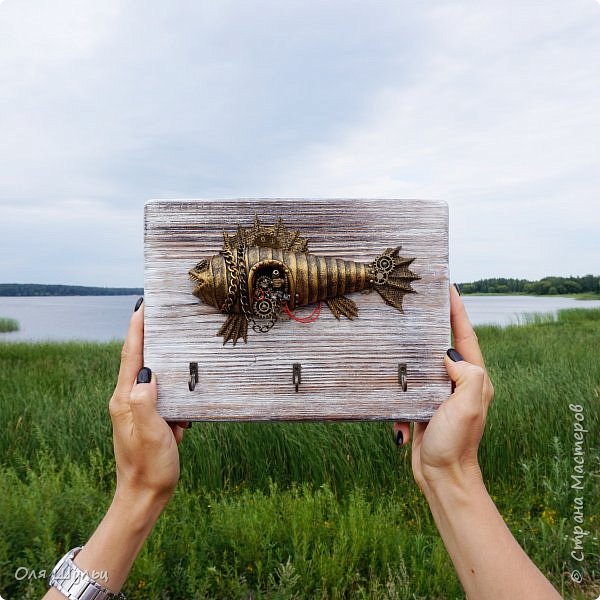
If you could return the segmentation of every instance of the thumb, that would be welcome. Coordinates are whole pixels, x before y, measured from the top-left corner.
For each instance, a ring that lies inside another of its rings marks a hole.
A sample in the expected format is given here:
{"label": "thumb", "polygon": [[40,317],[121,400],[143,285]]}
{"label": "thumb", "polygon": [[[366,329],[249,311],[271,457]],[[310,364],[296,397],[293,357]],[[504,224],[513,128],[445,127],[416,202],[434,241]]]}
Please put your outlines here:
{"label": "thumb", "polygon": [[144,436],[155,434],[159,431],[164,421],[158,414],[156,410],[157,394],[156,376],[148,367],[143,367],[139,372],[136,383],[132,389],[129,396],[131,413],[133,418],[134,427]]}
{"label": "thumb", "polygon": [[459,353],[453,349],[449,349],[445,357],[445,367],[450,378],[456,386],[456,391],[478,391],[480,395],[484,383],[485,371],[482,367],[465,361]]}

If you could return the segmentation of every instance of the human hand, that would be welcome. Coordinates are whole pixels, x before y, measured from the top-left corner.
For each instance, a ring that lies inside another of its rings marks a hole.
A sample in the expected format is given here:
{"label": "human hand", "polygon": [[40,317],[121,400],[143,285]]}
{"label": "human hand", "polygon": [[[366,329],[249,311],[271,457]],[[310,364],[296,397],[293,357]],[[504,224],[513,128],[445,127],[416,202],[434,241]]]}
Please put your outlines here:
{"label": "human hand", "polygon": [[[450,291],[452,329],[458,353],[449,351],[444,360],[447,371],[455,386],[454,392],[442,403],[428,423],[415,423],[413,430],[412,455],[412,467],[415,480],[425,494],[431,486],[440,481],[451,482],[462,486],[483,483],[477,457],[478,447],[483,434],[488,409],[493,397],[493,387],[485,369],[484,362],[476,337],[458,292],[452,285]],[[393,425],[396,435],[401,432],[404,444],[408,442],[410,435],[409,424],[400,422]]]}
{"label": "human hand", "polygon": [[[142,299],[136,305],[123,348],[117,385],[108,405],[113,427],[113,439],[117,473],[117,485],[114,498],[104,517],[91,537],[74,558],[75,565],[86,572],[94,571],[106,574],[100,584],[115,594],[121,589],[140,550],[176,486],[179,476],[179,460],[178,445],[182,440],[185,423],[168,423],[157,414],[156,407],[157,394],[156,379],[148,368],[143,368],[143,343],[144,331]],[[52,587],[44,598],[64,598],[63,593]]]}
{"label": "human hand", "polygon": [[134,311],[121,355],[121,364],[117,384],[109,404],[109,410],[113,427],[113,439],[117,473],[117,485],[116,496],[124,496],[127,500],[145,498],[152,504],[165,505],[179,480],[179,461],[178,444],[182,441],[184,428],[190,425],[185,423],[168,423],[156,412],[157,390],[156,376],[147,368],[143,368],[144,310],[142,305],[141,310]]}
{"label": "human hand", "polygon": [[[523,599],[560,599],[558,593],[517,543],[485,488],[477,458],[478,449],[483,433],[488,410],[493,397],[493,388],[486,371],[478,342],[458,292],[452,286],[450,290],[452,328],[454,335],[456,350],[450,349],[445,358],[445,366],[455,386],[453,393],[438,408],[429,423],[415,423],[413,428],[412,467],[415,480],[425,495],[434,520],[468,598],[483,600],[500,598]],[[407,444],[410,432],[409,424],[397,422],[394,427],[398,439]]]}

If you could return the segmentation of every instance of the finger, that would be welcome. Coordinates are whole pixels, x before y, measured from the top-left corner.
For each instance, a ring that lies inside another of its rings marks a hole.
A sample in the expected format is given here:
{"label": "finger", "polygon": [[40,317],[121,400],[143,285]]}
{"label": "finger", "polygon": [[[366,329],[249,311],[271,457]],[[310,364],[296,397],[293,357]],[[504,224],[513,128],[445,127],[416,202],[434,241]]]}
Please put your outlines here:
{"label": "finger", "polygon": [[410,439],[410,426],[408,422],[395,422],[393,427],[394,437],[397,445],[400,446],[406,445]]}
{"label": "finger", "polygon": [[185,428],[183,428],[177,423],[169,423],[169,426],[171,429],[177,445],[181,444],[182,440],[183,440]]}
{"label": "finger", "polygon": [[136,383],[131,390],[129,394],[129,402],[135,428],[143,438],[153,439],[163,431],[166,423],[156,410],[157,394],[157,385],[156,376],[147,368],[143,368],[140,373],[147,371],[144,377],[137,378],[150,381],[147,383]]}
{"label": "finger", "polygon": [[475,412],[479,413],[482,407],[482,392],[486,376],[485,370],[483,367],[464,361],[455,362],[446,355],[445,360],[445,366],[449,376],[456,386],[455,392],[445,401],[452,404],[459,396],[461,404]]}
{"label": "finger", "polygon": [[450,286],[450,304],[451,326],[454,337],[455,345],[456,349],[462,354],[466,361],[484,368],[484,360],[479,345],[477,337],[474,331],[461,298],[454,286]]}
{"label": "finger", "polygon": [[128,332],[122,350],[120,368],[117,383],[115,390],[115,395],[122,398],[126,398],[130,391],[139,371],[143,365],[144,320],[143,321],[144,309],[142,305],[141,310],[134,312],[131,318]]}
{"label": "finger", "polygon": [[429,421],[424,422],[415,422],[413,426],[413,446],[415,441],[421,439],[429,423]]}

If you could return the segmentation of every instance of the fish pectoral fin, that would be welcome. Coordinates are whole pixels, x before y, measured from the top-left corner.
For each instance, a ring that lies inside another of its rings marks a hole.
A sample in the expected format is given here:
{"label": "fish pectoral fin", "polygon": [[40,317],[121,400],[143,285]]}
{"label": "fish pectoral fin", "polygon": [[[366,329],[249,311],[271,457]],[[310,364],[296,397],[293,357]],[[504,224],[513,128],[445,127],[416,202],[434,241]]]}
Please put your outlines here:
{"label": "fish pectoral fin", "polygon": [[341,314],[351,320],[358,316],[358,307],[354,301],[344,296],[327,299],[326,301],[328,306],[335,317],[339,321]]}
{"label": "fish pectoral fin", "polygon": [[228,315],[226,320],[219,330],[217,334],[223,337],[223,345],[227,344],[227,341],[232,340],[234,347],[238,339],[242,338],[246,344],[247,340],[248,322],[244,314],[234,313]]}

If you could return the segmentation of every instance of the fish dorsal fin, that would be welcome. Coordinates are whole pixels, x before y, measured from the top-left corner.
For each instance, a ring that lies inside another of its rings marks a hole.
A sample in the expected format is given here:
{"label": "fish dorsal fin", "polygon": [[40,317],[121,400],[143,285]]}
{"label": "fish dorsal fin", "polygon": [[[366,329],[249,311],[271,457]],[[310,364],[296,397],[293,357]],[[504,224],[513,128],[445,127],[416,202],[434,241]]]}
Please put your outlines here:
{"label": "fish dorsal fin", "polygon": [[224,243],[223,250],[229,250],[239,247],[242,243],[248,246],[254,246],[274,248],[297,252],[308,252],[308,239],[301,237],[299,231],[293,231],[286,228],[280,217],[273,226],[268,226],[261,223],[259,218],[256,215],[252,226],[248,228],[244,228],[239,224],[236,235],[231,237],[224,231]]}

